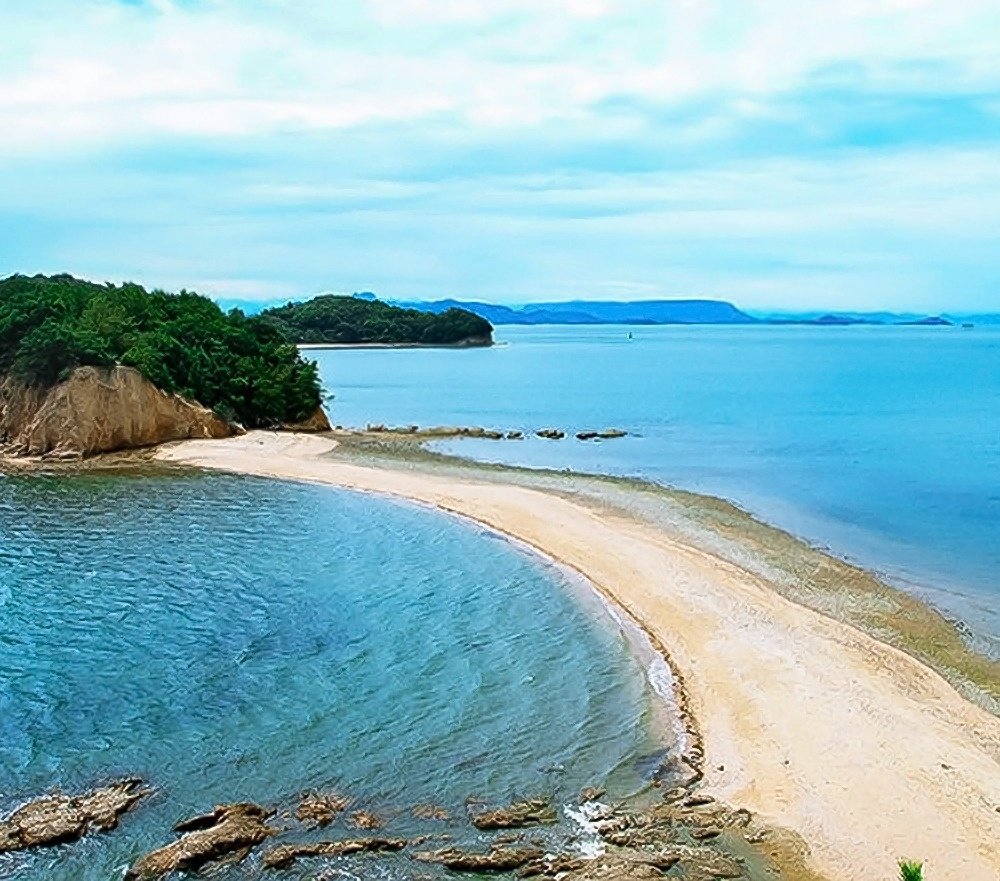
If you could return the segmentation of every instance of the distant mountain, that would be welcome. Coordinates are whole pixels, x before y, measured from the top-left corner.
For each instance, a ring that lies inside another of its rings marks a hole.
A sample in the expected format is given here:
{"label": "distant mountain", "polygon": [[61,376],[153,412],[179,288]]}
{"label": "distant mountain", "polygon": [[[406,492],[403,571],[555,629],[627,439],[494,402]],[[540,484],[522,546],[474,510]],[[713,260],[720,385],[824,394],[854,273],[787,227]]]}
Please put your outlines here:
{"label": "distant mountain", "polygon": [[447,299],[432,302],[411,301],[394,303],[409,308],[438,313],[453,308],[461,308],[479,315],[494,324],[539,325],[555,324],[570,325],[624,324],[643,325],[686,324],[757,324],[759,320],[743,312],[729,302],[710,300],[654,300],[627,302],[605,301],[574,301],[528,304],[512,307],[480,302],[467,302]]}

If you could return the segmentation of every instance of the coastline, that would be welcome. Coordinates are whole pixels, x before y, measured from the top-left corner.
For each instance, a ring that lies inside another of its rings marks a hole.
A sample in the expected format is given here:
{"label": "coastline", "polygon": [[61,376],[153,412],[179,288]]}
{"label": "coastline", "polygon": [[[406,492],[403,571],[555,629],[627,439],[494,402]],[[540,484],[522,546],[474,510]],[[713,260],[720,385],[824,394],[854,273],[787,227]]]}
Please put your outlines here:
{"label": "coastline", "polygon": [[[774,559],[743,559],[734,544],[747,524],[732,521],[729,534],[710,518],[689,516],[685,527],[660,521],[647,510],[646,489],[620,481],[603,503],[579,481],[559,476],[520,482],[503,470],[468,466],[445,473],[416,457],[382,461],[351,449],[350,438],[311,437],[255,433],[229,441],[188,441],[156,451],[161,461],[326,484],[409,499],[466,517],[525,544],[581,575],[640,624],[669,661],[702,744],[690,751],[707,793],[791,831],[810,845],[809,867],[827,876],[895,877],[899,857],[926,859],[931,878],[993,881],[1000,869],[1000,856],[992,848],[1000,833],[1000,718],[964,699],[938,674],[905,652],[879,641],[850,624],[789,598]],[[994,667],[987,665],[980,674],[979,696],[989,702]],[[844,565],[821,574],[825,580],[845,577]],[[716,499],[715,519],[725,523],[727,511]]]}
{"label": "coastline", "polygon": [[334,350],[357,349],[455,349],[488,348],[496,344],[492,341],[467,340],[455,343],[379,343],[375,342],[363,343],[298,343],[294,345],[300,350]]}

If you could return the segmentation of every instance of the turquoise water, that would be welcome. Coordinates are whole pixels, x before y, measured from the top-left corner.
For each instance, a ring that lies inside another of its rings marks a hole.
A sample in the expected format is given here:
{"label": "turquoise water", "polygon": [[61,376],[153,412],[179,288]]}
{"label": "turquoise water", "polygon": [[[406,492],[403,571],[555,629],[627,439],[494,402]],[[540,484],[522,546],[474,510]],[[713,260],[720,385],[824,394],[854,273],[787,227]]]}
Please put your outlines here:
{"label": "turquoise water", "polygon": [[[606,777],[622,792],[639,785],[658,744],[647,731],[650,700],[641,668],[606,615],[579,599],[557,571],[480,529],[433,512],[322,487],[218,475],[162,476],[0,477],[0,812],[55,785],[71,791],[117,775],[142,775],[158,792],[115,831],[29,857],[0,856],[0,877],[74,881],[116,878],[139,853],[169,841],[172,823],[224,801],[253,800],[287,810],[304,788],[331,787],[386,818],[390,834],[417,830],[407,810],[420,801],[443,805],[458,818],[454,833],[463,834],[465,799],[473,793],[497,803],[523,794],[552,793],[557,802]],[[254,862],[212,876],[241,879],[253,875]],[[401,859],[400,878],[411,872]]]}
{"label": "turquoise water", "polygon": [[550,425],[573,430],[618,426],[636,436],[605,443],[529,439],[521,442],[457,441],[439,445],[444,450],[487,460],[639,476],[732,499],[761,516],[884,574],[969,622],[988,651],[1000,650],[1000,328],[663,327],[633,328],[500,327],[497,347],[485,350],[364,350],[314,351],[327,387],[337,395],[329,409],[334,422],[352,426],[372,422],[491,426],[529,430]]}

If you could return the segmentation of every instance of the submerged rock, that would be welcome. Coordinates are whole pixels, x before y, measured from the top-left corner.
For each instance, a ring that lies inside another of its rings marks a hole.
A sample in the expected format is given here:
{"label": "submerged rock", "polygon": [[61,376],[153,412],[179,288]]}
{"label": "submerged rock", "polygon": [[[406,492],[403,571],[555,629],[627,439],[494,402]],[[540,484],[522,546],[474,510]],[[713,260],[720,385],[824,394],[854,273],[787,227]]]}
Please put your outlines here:
{"label": "submerged rock", "polygon": [[369,830],[374,829],[381,828],[382,822],[380,818],[375,814],[364,810],[360,810],[352,814],[350,818],[350,824],[356,828]]}
{"label": "submerged rock", "polygon": [[303,797],[295,815],[299,821],[313,824],[318,827],[323,827],[328,825],[349,805],[350,799],[336,794],[312,792],[307,794]]}
{"label": "submerged rock", "polygon": [[533,847],[514,848],[494,847],[486,852],[468,851],[457,848],[449,848],[431,851],[424,851],[414,854],[414,859],[424,862],[439,864],[453,871],[481,873],[494,872],[509,872],[533,862],[540,861],[545,855],[541,849]]}
{"label": "submerged rock", "polygon": [[125,874],[126,881],[158,878],[171,872],[196,870],[207,864],[229,858],[238,860],[244,858],[251,849],[278,831],[265,823],[273,812],[253,803],[219,805],[210,813],[191,818],[175,825],[174,830],[182,835],[180,839],[141,858]]}
{"label": "submerged rock", "polygon": [[405,839],[368,838],[306,843],[295,845],[282,845],[265,851],[262,864],[267,868],[284,869],[293,865],[298,859],[323,856],[332,858],[365,853],[399,851],[406,847],[408,843]]}
{"label": "submerged rock", "polygon": [[539,799],[534,799],[512,804],[508,807],[484,811],[473,816],[472,821],[473,825],[482,830],[519,828],[547,823],[553,823],[556,819],[555,811],[547,801]]}
{"label": "submerged rock", "polygon": [[0,853],[55,845],[80,839],[92,831],[110,831],[117,826],[119,817],[150,792],[138,778],[128,778],[77,796],[56,794],[38,799],[25,804],[0,823]]}
{"label": "submerged rock", "polygon": [[450,819],[450,815],[446,809],[440,806],[432,804],[419,804],[414,806],[411,812],[413,816],[419,819],[442,821],[446,821]]}

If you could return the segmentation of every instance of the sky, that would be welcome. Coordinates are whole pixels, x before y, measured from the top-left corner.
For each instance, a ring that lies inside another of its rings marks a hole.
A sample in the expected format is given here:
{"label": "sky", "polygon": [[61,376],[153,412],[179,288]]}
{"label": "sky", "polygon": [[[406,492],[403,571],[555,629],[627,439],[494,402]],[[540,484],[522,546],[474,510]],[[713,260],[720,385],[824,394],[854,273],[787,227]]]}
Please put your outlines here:
{"label": "sky", "polygon": [[0,0],[0,274],[67,271],[88,278],[197,290],[217,297],[266,300],[363,289],[396,299],[456,297],[509,303],[567,299],[720,298],[754,309],[884,309],[1000,311],[1000,3],[993,0],[242,0]]}

